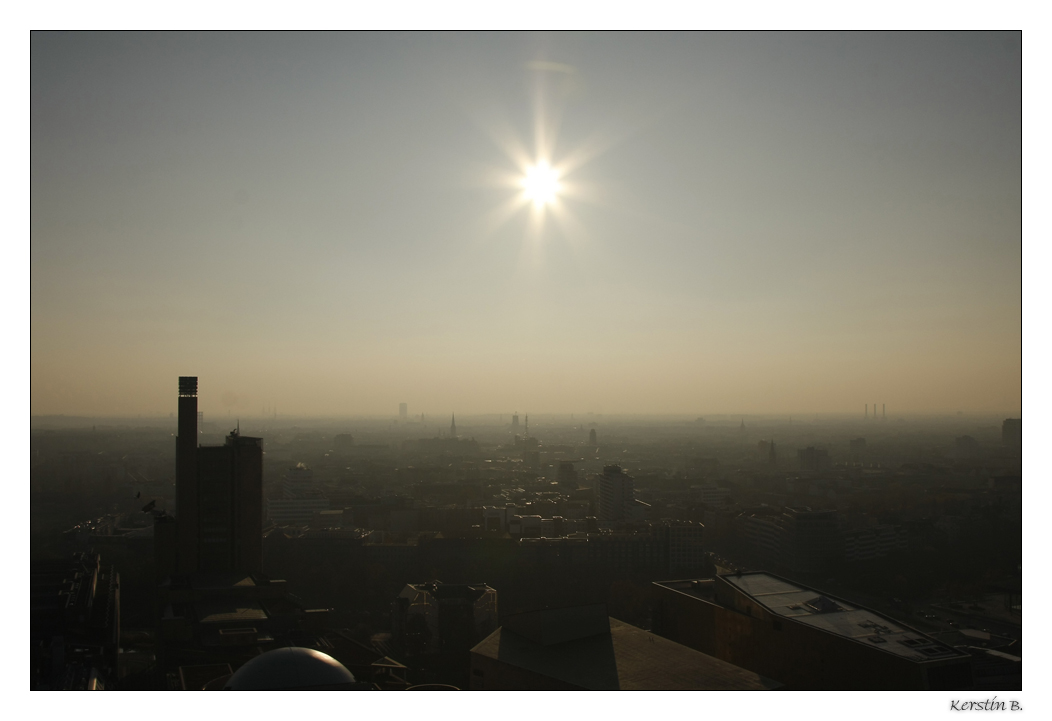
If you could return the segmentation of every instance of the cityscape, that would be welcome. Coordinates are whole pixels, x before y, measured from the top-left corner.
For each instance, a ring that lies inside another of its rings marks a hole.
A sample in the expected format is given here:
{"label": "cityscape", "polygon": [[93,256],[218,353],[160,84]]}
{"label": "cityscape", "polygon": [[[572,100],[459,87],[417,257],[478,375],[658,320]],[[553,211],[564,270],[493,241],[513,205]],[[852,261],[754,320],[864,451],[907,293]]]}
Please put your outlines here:
{"label": "cityscape", "polygon": [[[33,546],[34,566],[34,688],[218,689],[223,688],[427,688],[538,690],[592,689],[1012,690],[1021,686],[1021,420],[984,418],[906,419],[864,411],[854,419],[583,417],[465,416],[430,420],[402,404],[390,418],[333,423],[256,418],[229,429],[198,411],[198,377],[178,377],[178,417],[169,425],[44,427],[33,430]],[[350,674],[277,677],[281,663],[246,673],[290,648],[312,650],[336,660]]]}
{"label": "cityscape", "polygon": [[1023,433],[1022,429],[1021,32],[890,33],[347,33],[33,32],[30,455],[31,691],[725,691],[766,699],[764,692],[922,691],[944,703],[1019,703],[1022,694]]}

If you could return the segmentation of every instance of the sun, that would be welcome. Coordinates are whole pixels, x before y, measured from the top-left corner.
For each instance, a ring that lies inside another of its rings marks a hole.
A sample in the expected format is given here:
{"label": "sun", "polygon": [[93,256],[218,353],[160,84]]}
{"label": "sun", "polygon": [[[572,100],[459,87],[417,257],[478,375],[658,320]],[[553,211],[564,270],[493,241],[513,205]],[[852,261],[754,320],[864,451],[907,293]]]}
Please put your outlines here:
{"label": "sun", "polygon": [[532,201],[535,207],[539,209],[554,203],[561,188],[559,181],[559,172],[553,168],[545,161],[541,161],[527,169],[525,175],[521,181],[527,199]]}

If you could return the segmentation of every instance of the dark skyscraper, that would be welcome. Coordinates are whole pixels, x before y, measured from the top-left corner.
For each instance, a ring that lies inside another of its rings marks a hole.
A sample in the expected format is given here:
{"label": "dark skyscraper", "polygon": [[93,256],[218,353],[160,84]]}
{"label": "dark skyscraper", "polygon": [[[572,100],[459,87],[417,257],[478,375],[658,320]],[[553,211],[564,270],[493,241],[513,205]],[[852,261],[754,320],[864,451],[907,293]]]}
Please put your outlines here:
{"label": "dark skyscraper", "polygon": [[178,571],[182,574],[213,572],[259,574],[262,569],[262,439],[241,436],[238,430],[231,431],[224,445],[198,447],[197,442],[197,377],[179,377],[179,413],[176,455],[176,508]]}
{"label": "dark skyscraper", "polygon": [[176,442],[176,504],[178,548],[178,569],[180,573],[193,573],[197,567],[198,546],[197,513],[197,448],[198,444],[197,413],[197,377],[179,377],[178,416],[178,432]]}
{"label": "dark skyscraper", "polygon": [[619,465],[609,465],[604,467],[602,476],[598,478],[599,498],[599,520],[608,523],[627,520],[631,515],[631,510],[634,503],[634,486],[632,477],[625,473]]}
{"label": "dark skyscraper", "polygon": [[399,403],[399,418],[401,422],[406,422],[408,418],[407,403]]}
{"label": "dark skyscraper", "polygon": [[457,438],[457,432],[455,422],[455,414],[452,414],[451,420],[450,431],[450,438]]}

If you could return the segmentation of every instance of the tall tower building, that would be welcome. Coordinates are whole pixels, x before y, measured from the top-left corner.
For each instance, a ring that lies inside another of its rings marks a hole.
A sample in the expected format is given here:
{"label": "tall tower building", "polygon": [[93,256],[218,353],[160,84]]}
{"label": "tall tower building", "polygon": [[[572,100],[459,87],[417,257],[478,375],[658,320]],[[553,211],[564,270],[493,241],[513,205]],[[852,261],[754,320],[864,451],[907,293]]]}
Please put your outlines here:
{"label": "tall tower building", "polygon": [[603,474],[598,478],[599,492],[599,499],[598,520],[608,523],[627,520],[630,515],[630,510],[634,502],[634,485],[632,477],[625,473],[619,465],[610,465],[604,467]]}
{"label": "tall tower building", "polygon": [[177,544],[178,570],[182,573],[196,572],[198,551],[197,542],[198,534],[197,511],[197,449],[198,445],[197,412],[198,377],[178,377],[178,420],[176,444],[176,484]]}
{"label": "tall tower building", "polygon": [[517,412],[512,415],[512,419],[511,426],[513,431],[517,430],[519,426],[519,418]]}
{"label": "tall tower building", "polygon": [[176,508],[177,568],[179,573],[190,575],[201,572],[258,574],[262,572],[262,439],[241,436],[237,429],[229,433],[223,446],[198,446],[197,441],[197,377],[179,377],[179,413],[176,455]]}
{"label": "tall tower building", "polygon": [[408,415],[407,407],[407,403],[399,403],[399,420],[406,423]]}
{"label": "tall tower building", "polygon": [[457,432],[455,422],[455,414],[452,414],[450,429],[450,438],[457,438]]}

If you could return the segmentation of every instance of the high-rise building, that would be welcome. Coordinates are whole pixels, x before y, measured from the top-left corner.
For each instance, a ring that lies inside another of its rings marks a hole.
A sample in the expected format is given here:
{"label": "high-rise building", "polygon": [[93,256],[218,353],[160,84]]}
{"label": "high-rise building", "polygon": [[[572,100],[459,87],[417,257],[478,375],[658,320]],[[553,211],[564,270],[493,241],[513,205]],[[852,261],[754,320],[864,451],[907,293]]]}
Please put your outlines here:
{"label": "high-rise building", "polygon": [[597,446],[597,434],[594,428],[589,431],[589,438],[588,445],[593,447]]}
{"label": "high-rise building", "polygon": [[176,561],[179,574],[192,574],[200,572],[262,573],[262,439],[241,436],[239,430],[232,430],[223,446],[198,446],[197,377],[180,377],[178,433],[176,441]]}
{"label": "high-rise building", "polygon": [[450,438],[457,438],[457,431],[455,421],[455,414],[453,414],[451,418],[450,433]]}
{"label": "high-rise building", "polygon": [[1021,435],[1021,419],[1005,419],[1002,424],[1002,444],[1010,446],[1017,446],[1021,445],[1022,436]]}
{"label": "high-rise building", "polygon": [[634,504],[634,489],[632,477],[625,473],[619,465],[609,465],[604,467],[603,474],[598,478],[599,490],[599,508],[598,517],[600,521],[608,523],[629,520],[632,515],[632,508]]}
{"label": "high-rise building", "polygon": [[519,425],[519,418],[517,412],[512,415],[512,420],[511,424],[513,431],[518,429]]}
{"label": "high-rise building", "polygon": [[407,421],[408,415],[407,403],[399,403],[399,417],[400,421],[405,422]]}

